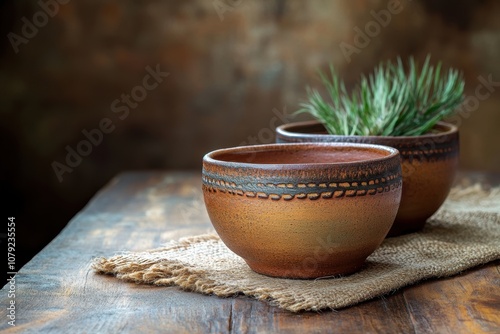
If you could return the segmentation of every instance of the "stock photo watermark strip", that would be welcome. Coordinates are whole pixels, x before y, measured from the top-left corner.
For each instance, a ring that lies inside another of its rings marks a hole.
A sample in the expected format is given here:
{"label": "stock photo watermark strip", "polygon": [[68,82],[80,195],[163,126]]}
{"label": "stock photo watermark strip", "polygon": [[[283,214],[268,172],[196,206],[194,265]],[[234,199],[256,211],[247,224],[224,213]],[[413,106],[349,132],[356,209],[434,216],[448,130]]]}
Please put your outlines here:
{"label": "stock photo watermark strip", "polygon": [[0,235],[0,243],[5,245],[4,249],[6,252],[5,256],[7,260],[6,273],[7,282],[5,291],[6,291],[8,299],[8,304],[3,306],[7,308],[7,323],[11,326],[16,326],[16,311],[17,307],[16,302],[16,277],[17,273],[16,256],[16,218],[12,216],[6,218],[6,233]]}

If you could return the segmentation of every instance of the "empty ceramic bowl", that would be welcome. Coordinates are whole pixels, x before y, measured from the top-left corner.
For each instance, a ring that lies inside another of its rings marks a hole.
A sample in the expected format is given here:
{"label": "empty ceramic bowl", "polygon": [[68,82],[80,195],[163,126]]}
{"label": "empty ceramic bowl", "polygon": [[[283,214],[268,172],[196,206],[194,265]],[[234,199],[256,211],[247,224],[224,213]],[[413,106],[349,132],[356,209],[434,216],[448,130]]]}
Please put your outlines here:
{"label": "empty ceramic bowl", "polygon": [[218,150],[207,154],[203,160],[203,190],[206,207],[214,228],[228,248],[243,258],[254,271],[270,276],[294,278],[313,278],[352,273],[360,269],[367,257],[381,244],[392,225],[399,207],[402,185],[400,156],[396,149],[379,145],[340,143],[307,143],[303,144],[280,144],[249,146]]}

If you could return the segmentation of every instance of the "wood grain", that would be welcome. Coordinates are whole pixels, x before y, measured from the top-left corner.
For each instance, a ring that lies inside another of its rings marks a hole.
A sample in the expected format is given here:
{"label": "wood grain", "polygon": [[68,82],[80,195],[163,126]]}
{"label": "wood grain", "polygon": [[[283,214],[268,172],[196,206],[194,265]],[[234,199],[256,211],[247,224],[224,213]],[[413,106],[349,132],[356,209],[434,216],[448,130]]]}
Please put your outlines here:
{"label": "wood grain", "polygon": [[[122,250],[144,250],[181,237],[212,231],[201,197],[201,182],[199,173],[177,172],[135,172],[120,175],[109,183],[68,225],[46,248],[21,269],[16,278],[16,327],[9,327],[6,306],[9,302],[6,287],[1,290],[0,330],[10,333],[194,333],[270,333],[274,332],[307,333],[339,332],[344,333],[474,333],[500,332],[500,265],[498,261],[452,278],[428,281],[393,294],[338,311],[291,313],[246,297],[220,298],[182,291],[175,287],[153,287],[120,282],[112,277],[93,274],[90,267],[91,259],[100,256],[108,256]],[[461,178],[496,184],[500,181],[499,175],[473,174],[462,174]]]}

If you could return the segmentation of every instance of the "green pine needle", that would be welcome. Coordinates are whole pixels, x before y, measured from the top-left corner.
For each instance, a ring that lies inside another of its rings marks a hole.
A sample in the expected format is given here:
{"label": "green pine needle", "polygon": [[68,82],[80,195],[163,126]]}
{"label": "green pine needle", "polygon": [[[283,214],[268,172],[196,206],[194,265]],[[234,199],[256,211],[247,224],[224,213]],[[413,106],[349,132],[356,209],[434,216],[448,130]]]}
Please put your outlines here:
{"label": "green pine needle", "polygon": [[330,101],[326,101],[315,89],[307,88],[308,100],[301,104],[301,108],[298,113],[306,112],[310,114],[322,123],[330,134],[340,135],[381,136],[418,136],[428,132],[441,120],[451,115],[463,101],[464,83],[461,73],[453,69],[449,69],[446,73],[442,73],[441,62],[435,67],[430,64],[430,55],[426,59],[420,70],[414,59],[410,58],[407,72],[399,57],[396,64],[389,62],[378,65],[368,77],[363,75],[359,85],[352,92],[348,93],[344,83],[339,77],[332,66],[330,66],[330,77],[320,72],[320,78],[327,91]]}

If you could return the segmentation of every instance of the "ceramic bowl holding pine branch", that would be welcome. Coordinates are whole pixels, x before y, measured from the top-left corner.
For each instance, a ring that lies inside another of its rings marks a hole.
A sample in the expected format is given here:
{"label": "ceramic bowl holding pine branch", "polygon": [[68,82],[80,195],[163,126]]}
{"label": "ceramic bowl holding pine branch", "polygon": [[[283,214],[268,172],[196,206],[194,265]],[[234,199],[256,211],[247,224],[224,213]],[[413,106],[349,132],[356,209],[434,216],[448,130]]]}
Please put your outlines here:
{"label": "ceramic bowl holding pine branch", "polygon": [[401,204],[395,223],[388,236],[395,236],[420,230],[428,218],[435,213],[447,197],[456,173],[459,151],[458,128],[440,121],[454,114],[464,99],[464,91],[465,83],[462,74],[457,70],[450,68],[444,71],[440,62],[435,66],[430,64],[430,54],[421,67],[414,58],[410,57],[406,67],[400,58],[395,62],[388,61],[380,63],[369,75],[362,74],[358,85],[348,91],[344,82],[332,65],[330,69],[330,76],[320,70],[320,76],[323,87],[323,94],[312,88],[307,88],[307,100],[300,104],[301,108],[296,112],[311,114],[318,122],[297,123],[280,126],[277,130],[277,143],[304,142],[344,142],[367,143],[391,146],[399,150],[402,158],[403,178],[403,192]]}
{"label": "ceramic bowl holding pine branch", "polygon": [[304,144],[280,144],[249,146],[218,150],[207,154],[203,160],[203,190],[206,207],[213,226],[227,247],[243,258],[253,271],[270,276],[294,278],[312,278],[351,273],[360,269],[368,256],[381,244],[391,227],[399,207],[402,181],[400,156],[396,149],[378,145],[339,143],[308,143]]}

